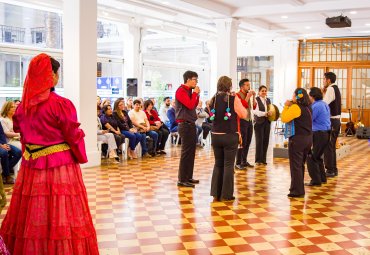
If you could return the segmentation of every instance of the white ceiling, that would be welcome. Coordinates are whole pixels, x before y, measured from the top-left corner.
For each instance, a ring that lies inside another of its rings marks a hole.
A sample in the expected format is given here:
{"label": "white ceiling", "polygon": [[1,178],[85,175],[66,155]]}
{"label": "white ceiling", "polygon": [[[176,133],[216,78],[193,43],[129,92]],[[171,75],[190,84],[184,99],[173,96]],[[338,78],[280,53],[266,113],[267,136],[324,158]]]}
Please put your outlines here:
{"label": "white ceiling", "polygon": [[[179,33],[191,34],[195,36],[213,38],[216,34],[214,20],[222,18],[234,18],[241,21],[239,28],[240,35],[248,37],[259,36],[288,36],[296,39],[309,38],[353,36],[370,36],[370,0],[98,0],[99,16],[106,19],[121,21],[142,25],[148,28]],[[352,21],[352,27],[335,29],[327,27],[324,20],[328,17],[337,16],[341,14],[350,17]],[[23,3],[51,8],[62,9],[63,0],[24,0]],[[14,3],[18,1],[0,0],[2,2]]]}

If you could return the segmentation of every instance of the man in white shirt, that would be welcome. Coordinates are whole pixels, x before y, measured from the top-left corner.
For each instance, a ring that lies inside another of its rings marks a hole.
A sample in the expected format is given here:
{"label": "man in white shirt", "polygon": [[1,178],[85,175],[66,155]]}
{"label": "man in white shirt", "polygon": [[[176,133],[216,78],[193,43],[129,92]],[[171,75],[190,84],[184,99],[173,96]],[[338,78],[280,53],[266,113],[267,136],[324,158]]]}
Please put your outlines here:
{"label": "man in white shirt", "polygon": [[324,160],[326,171],[326,177],[334,177],[338,175],[337,163],[336,156],[336,144],[337,138],[339,134],[340,129],[341,103],[341,94],[339,89],[337,85],[335,84],[336,80],[336,75],[332,72],[328,72],[324,74],[324,92],[325,92],[324,96],[323,101],[329,105],[331,118],[330,117],[331,125],[331,135],[329,143],[325,150],[324,155]]}
{"label": "man in white shirt", "polygon": [[[145,113],[141,108],[141,101],[136,99],[133,103],[133,109],[129,111],[129,113],[128,114],[131,120],[133,125],[137,128],[139,132],[145,134],[150,131],[150,124]],[[148,149],[147,146],[146,141],[144,138],[143,141],[140,141],[142,147],[143,153],[143,157],[149,157],[151,156],[147,153]]]}
{"label": "man in white shirt", "polygon": [[160,108],[159,113],[160,118],[164,124],[168,127],[169,127],[169,120],[167,116],[167,112],[170,107],[171,103],[170,97],[166,97],[163,99],[163,103]]}

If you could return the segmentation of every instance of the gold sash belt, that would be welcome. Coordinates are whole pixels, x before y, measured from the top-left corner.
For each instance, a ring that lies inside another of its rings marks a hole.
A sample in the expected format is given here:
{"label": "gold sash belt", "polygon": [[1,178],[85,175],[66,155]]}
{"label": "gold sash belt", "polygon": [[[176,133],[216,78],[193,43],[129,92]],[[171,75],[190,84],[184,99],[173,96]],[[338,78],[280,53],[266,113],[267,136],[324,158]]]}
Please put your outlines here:
{"label": "gold sash belt", "polygon": [[40,157],[49,155],[55,153],[65,151],[70,149],[70,146],[66,143],[60,143],[62,144],[58,144],[47,146],[40,145],[26,144],[25,146],[25,150],[23,154],[23,157],[27,160],[31,159],[29,158],[36,159]]}

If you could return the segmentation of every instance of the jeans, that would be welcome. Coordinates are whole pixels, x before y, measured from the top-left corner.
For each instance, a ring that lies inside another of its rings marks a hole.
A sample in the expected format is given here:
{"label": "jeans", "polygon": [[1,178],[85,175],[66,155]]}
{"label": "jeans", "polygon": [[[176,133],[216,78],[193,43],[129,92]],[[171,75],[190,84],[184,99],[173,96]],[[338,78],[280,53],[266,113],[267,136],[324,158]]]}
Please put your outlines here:
{"label": "jeans", "polygon": [[128,131],[121,131],[121,132],[125,137],[129,139],[129,147],[131,150],[135,150],[136,147],[138,143],[139,143],[142,136],[140,133],[135,133]]}
{"label": "jeans", "polygon": [[8,145],[10,146],[10,150],[8,151],[2,148],[0,148],[1,165],[3,170],[3,176],[6,177],[10,175],[10,169],[11,169],[17,164],[20,159],[22,155],[22,151],[20,150],[16,147],[12,145]]}

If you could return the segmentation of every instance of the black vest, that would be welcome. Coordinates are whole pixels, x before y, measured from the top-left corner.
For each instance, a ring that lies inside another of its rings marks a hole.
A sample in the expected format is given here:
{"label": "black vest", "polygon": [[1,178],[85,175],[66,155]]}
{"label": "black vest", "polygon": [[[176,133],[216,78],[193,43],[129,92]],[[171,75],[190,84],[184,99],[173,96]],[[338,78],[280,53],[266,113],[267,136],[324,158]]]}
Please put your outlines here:
{"label": "black vest", "polygon": [[[179,102],[177,98],[175,100],[175,108],[176,120],[181,120],[193,123],[197,120],[197,117],[195,109],[196,109],[196,105],[192,110],[189,109],[180,102]],[[192,95],[192,91],[191,89],[187,90],[181,86],[177,89],[179,90],[180,89],[185,90],[188,95],[189,99],[190,99]]]}
{"label": "black vest", "polygon": [[[231,96],[231,95],[228,96],[224,93],[219,93],[215,98],[216,102],[215,109],[216,110],[215,114],[215,118],[212,123],[213,123],[212,128],[212,132],[219,133],[236,133],[237,131],[237,115],[234,109],[234,104],[235,96]],[[224,120],[225,114],[228,107],[228,97],[229,99],[229,106],[231,115],[228,120]],[[212,101],[213,104],[210,105],[211,110],[213,109],[214,105]]]}
{"label": "black vest", "polygon": [[[256,115],[254,115],[254,123],[259,124],[261,124],[265,122],[265,121],[269,121],[267,117],[259,117]],[[256,97],[256,99],[259,109],[259,111],[266,111],[265,107],[260,97]],[[266,101],[267,109],[271,103],[270,99],[268,98],[266,98]]]}
{"label": "black vest", "polygon": [[312,111],[310,106],[305,107],[298,104],[301,110],[301,115],[297,118],[294,119],[295,133],[295,135],[305,135],[305,136],[313,134],[312,133]]}
{"label": "black vest", "polygon": [[341,95],[339,89],[337,85],[332,85],[333,90],[334,88],[335,96],[335,100],[333,101],[329,104],[330,112],[331,116],[334,116],[341,115]]}

